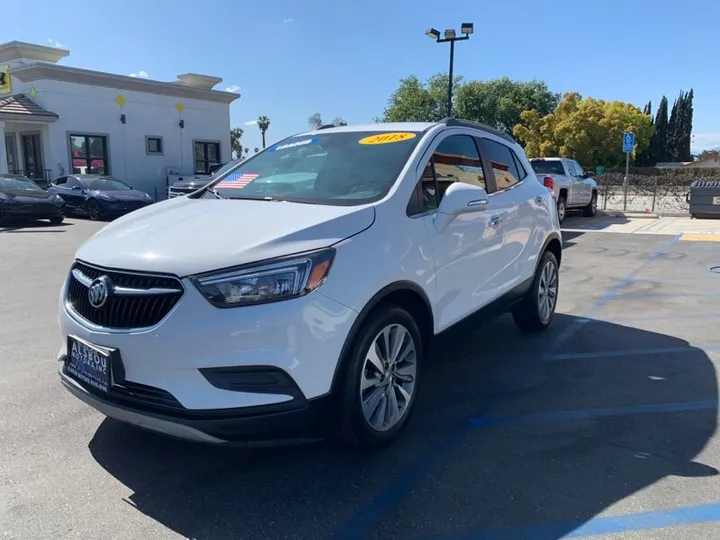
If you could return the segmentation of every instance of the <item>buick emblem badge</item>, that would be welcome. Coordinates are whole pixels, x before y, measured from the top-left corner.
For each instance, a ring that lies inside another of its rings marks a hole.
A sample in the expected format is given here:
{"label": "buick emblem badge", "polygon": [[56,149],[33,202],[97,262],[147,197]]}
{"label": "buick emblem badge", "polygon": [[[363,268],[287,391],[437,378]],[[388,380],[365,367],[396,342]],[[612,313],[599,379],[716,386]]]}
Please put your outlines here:
{"label": "buick emblem badge", "polygon": [[88,289],[88,299],[92,307],[97,309],[103,306],[107,301],[110,295],[111,287],[108,276],[101,276],[92,281]]}

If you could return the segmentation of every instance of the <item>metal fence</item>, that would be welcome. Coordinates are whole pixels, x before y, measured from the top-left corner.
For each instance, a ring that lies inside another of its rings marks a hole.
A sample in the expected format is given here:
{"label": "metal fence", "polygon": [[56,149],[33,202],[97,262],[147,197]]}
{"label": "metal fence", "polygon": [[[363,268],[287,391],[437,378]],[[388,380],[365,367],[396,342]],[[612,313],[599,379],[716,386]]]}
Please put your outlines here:
{"label": "metal fence", "polygon": [[598,185],[599,194],[598,203],[598,208],[609,211],[648,212],[663,214],[681,214],[688,213],[688,205],[686,201],[686,196],[692,182],[698,179],[720,179],[720,169],[678,169],[634,168],[629,171],[627,186],[627,193],[624,188],[624,170],[610,170],[604,174],[594,177]]}

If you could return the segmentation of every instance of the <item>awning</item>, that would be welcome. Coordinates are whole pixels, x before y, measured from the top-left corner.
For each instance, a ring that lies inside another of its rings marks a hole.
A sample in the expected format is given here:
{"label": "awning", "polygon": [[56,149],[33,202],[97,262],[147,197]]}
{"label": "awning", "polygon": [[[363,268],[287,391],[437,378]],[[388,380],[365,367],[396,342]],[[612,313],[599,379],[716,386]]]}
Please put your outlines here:
{"label": "awning", "polygon": [[53,122],[59,118],[58,115],[43,108],[38,105],[31,99],[23,94],[18,94],[0,99],[0,120],[23,122],[23,121],[46,122]]}

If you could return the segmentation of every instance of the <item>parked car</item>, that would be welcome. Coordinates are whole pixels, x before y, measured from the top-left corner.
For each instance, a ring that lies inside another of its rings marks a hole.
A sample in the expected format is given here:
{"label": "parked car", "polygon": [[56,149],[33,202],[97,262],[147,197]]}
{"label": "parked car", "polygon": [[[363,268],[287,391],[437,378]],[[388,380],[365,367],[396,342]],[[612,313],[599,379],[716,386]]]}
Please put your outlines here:
{"label": "parked car", "polygon": [[19,175],[5,174],[0,174],[0,223],[8,218],[26,220],[48,219],[54,225],[62,223],[64,219],[64,201],[58,196],[44,190],[31,179]]}
{"label": "parked car", "polygon": [[598,191],[597,184],[589,172],[585,171],[576,161],[570,159],[557,157],[545,157],[543,158],[532,158],[530,162],[535,173],[544,185],[553,192],[556,200],[560,224],[564,221],[568,210],[582,210],[587,217],[594,217],[597,211]]}
{"label": "parked car", "polygon": [[330,128],[291,136],[225,171],[197,193],[164,201],[113,221],[79,247],[59,299],[59,321],[63,342],[57,364],[62,384],[77,397],[108,416],[168,435],[210,443],[337,437],[348,444],[374,449],[389,444],[406,426],[424,382],[424,361],[433,337],[479,311],[495,314],[510,311],[521,331],[541,332],[551,324],[558,296],[558,274],[562,256],[561,234],[553,195],[539,182],[521,146],[506,134],[473,122],[448,119],[435,123],[402,123]]}
{"label": "parked car", "polygon": [[168,190],[168,198],[172,198],[192,193],[203,187],[213,180],[213,177],[225,171],[222,169],[228,166],[234,166],[238,161],[231,161],[233,162],[216,164],[210,167],[210,175],[196,175],[189,177],[184,177],[171,185]]}
{"label": "parked car", "polygon": [[85,215],[93,220],[112,218],[140,209],[153,203],[153,198],[147,193],[134,189],[129,185],[119,180],[109,176],[93,175],[71,175],[58,177],[47,190],[60,196],[65,202],[68,213]]}

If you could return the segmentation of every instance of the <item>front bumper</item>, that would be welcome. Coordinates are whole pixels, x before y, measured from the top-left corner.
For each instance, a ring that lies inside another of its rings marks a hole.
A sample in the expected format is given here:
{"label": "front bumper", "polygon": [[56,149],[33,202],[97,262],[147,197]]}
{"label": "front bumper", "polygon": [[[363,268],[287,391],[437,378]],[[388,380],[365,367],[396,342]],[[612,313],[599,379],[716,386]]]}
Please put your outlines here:
{"label": "front bumper", "polygon": [[298,400],[290,405],[280,404],[231,410],[180,411],[176,410],[161,412],[160,408],[141,404],[141,400],[133,400],[113,392],[102,395],[68,375],[65,369],[64,358],[60,358],[58,369],[62,384],[74,396],[108,417],[158,433],[190,441],[214,444],[275,442],[284,440],[315,439],[324,437],[331,428],[332,409],[330,395],[310,401]]}
{"label": "front bumper", "polygon": [[[67,283],[60,295],[59,322],[63,343],[58,355],[60,375],[65,386],[77,397],[109,416],[161,432],[207,442],[296,438],[313,438],[319,429],[344,343],[358,313],[316,291],[304,297],[263,305],[229,309],[214,308],[188,280],[183,280],[184,295],[164,319],[151,328],[123,331],[97,327],[77,314],[65,303]],[[64,371],[67,336],[73,336],[97,346],[118,350],[123,374],[108,393],[100,393],[75,380]],[[255,383],[249,382],[247,373],[253,373]]]}

